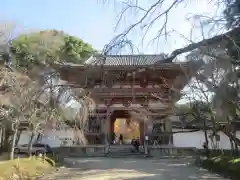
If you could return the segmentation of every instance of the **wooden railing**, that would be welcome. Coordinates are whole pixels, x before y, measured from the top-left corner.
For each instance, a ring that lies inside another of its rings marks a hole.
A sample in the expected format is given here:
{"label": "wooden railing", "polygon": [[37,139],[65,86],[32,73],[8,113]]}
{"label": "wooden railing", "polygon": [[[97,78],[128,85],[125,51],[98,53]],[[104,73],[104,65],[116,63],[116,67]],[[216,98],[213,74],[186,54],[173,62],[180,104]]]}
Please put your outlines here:
{"label": "wooden railing", "polygon": [[134,95],[139,96],[149,94],[159,94],[164,95],[169,92],[167,88],[92,88],[87,90],[95,94],[96,95],[100,94],[101,95],[112,95],[117,96],[128,95],[132,95],[134,92]]}

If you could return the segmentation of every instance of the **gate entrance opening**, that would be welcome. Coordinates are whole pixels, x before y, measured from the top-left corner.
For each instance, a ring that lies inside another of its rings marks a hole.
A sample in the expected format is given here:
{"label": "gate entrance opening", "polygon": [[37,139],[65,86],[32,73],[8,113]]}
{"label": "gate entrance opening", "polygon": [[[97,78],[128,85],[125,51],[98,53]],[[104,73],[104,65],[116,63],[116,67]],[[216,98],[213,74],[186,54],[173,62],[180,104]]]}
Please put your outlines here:
{"label": "gate entrance opening", "polygon": [[110,134],[112,134],[116,135],[115,139],[115,143],[118,143],[120,134],[122,134],[123,138],[123,143],[126,144],[130,144],[132,139],[135,138],[139,137],[141,141],[141,143],[143,143],[144,137],[144,123],[136,121],[137,120],[132,119],[127,110],[115,110],[112,114],[110,118]]}

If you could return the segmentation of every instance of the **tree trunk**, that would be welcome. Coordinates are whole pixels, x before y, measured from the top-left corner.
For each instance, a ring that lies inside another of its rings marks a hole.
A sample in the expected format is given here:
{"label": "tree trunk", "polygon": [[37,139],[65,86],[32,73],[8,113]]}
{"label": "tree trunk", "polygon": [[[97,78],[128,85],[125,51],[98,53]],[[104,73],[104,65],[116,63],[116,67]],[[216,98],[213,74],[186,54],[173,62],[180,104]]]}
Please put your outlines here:
{"label": "tree trunk", "polygon": [[206,156],[209,157],[209,151],[208,144],[209,144],[207,132],[206,121],[205,117],[203,121],[204,125],[204,129],[205,143],[205,147],[204,147],[206,152]]}
{"label": "tree trunk", "polygon": [[19,130],[17,134],[16,143],[16,145],[18,145],[22,132],[22,130]]}
{"label": "tree trunk", "polygon": [[14,159],[14,154],[15,144],[17,137],[18,129],[17,127],[14,131],[12,142],[11,146],[10,155],[9,154],[10,160]]}
{"label": "tree trunk", "polygon": [[239,145],[235,144],[235,155],[238,156],[239,155],[239,151],[238,146]]}
{"label": "tree trunk", "polygon": [[227,131],[225,127],[222,132],[227,136],[238,146],[240,146],[240,141],[236,136],[235,134],[234,136],[234,133]]}
{"label": "tree trunk", "polygon": [[211,120],[213,124],[212,131],[213,131],[212,134],[213,134],[212,141],[212,146],[215,151],[217,148],[217,143],[216,139],[217,133],[216,123],[215,119],[211,113]]}
{"label": "tree trunk", "polygon": [[[235,146],[234,155],[237,156],[238,156],[239,153],[238,146],[235,142],[234,144]],[[234,133],[233,133],[236,138],[236,131],[234,129]]]}
{"label": "tree trunk", "polygon": [[31,135],[28,145],[28,152],[29,158],[32,154],[32,149],[33,139],[35,135],[35,132],[32,132]]}
{"label": "tree trunk", "polygon": [[231,154],[234,154],[234,144],[232,140],[231,139],[230,137],[229,139],[231,146]]}
{"label": "tree trunk", "polygon": [[1,153],[3,150],[4,143],[5,137],[5,129],[3,126],[1,129]]}
{"label": "tree trunk", "polygon": [[12,142],[10,141],[12,134],[12,130],[10,130],[10,129],[6,127],[4,131],[4,135],[3,146],[3,151],[7,151],[6,152],[10,150],[10,144],[12,144]]}
{"label": "tree trunk", "polygon": [[36,141],[38,142],[42,141],[42,133],[38,133],[38,135]]}
{"label": "tree trunk", "polygon": [[74,142],[79,145],[82,144],[80,145],[84,145],[88,144],[88,141],[84,133],[81,129],[75,127],[74,130]]}

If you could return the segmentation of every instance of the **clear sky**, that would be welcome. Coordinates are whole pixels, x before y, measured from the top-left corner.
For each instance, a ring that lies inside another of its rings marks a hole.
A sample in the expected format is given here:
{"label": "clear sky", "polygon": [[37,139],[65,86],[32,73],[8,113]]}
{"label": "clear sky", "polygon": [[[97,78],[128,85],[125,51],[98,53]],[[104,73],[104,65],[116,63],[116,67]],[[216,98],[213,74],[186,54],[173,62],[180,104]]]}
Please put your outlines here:
{"label": "clear sky", "polygon": [[[117,34],[114,30],[116,23],[117,15],[119,11],[119,8],[115,8],[107,3],[103,5],[103,0],[43,0],[39,1],[29,0],[6,0],[1,2],[0,11],[1,19],[9,19],[15,21],[20,25],[31,30],[46,29],[53,29],[62,30],[72,35],[76,35],[87,42],[93,45],[96,49],[101,50],[106,43]],[[172,12],[169,16],[170,19],[169,24],[169,29],[173,28],[183,34],[187,36],[189,35],[191,27],[190,23],[186,22],[186,15],[190,13],[201,13],[205,12],[209,13],[214,10],[206,3],[206,0],[201,0],[187,5],[179,7]],[[175,35],[170,37],[167,44],[161,40],[161,46],[155,44],[153,45],[148,43],[155,34],[161,25],[160,22],[155,25],[147,36],[143,44],[140,48],[140,53],[152,53],[169,52],[176,48],[180,47],[186,43],[180,36]],[[141,34],[138,33],[132,36],[133,40],[140,46]],[[154,2],[154,0],[139,0],[143,6],[148,6],[147,2]],[[125,24],[117,31],[120,32],[127,25]]]}
{"label": "clear sky", "polygon": [[110,10],[102,6],[101,4],[94,0],[43,0],[39,1],[25,0],[10,0],[1,2],[0,10],[0,14],[3,19],[7,18],[8,19],[16,21],[19,25],[24,25],[25,28],[34,29],[53,29],[63,30],[73,35],[75,35],[92,44],[95,48],[101,49],[105,43],[107,43],[113,35],[113,22],[114,22],[112,17],[113,11]]}

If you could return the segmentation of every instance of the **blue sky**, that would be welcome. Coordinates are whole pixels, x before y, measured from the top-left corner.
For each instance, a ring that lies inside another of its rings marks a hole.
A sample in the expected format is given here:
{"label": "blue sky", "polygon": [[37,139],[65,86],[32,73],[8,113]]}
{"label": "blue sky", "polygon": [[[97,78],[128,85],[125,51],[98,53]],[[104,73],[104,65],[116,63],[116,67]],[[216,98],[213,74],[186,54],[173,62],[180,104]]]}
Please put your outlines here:
{"label": "blue sky", "polygon": [[[93,45],[96,49],[101,50],[106,43],[117,34],[114,30],[117,18],[118,10],[108,4],[103,5],[102,0],[43,0],[39,1],[25,0],[10,0],[1,2],[0,11],[0,15],[2,19],[7,19],[15,21],[19,24],[30,30],[47,29],[53,29],[62,30],[72,35],[76,35],[87,42]],[[161,46],[154,44],[150,44],[148,43],[156,33],[160,25],[159,21],[148,34],[143,44],[139,42],[142,36],[140,32],[132,36],[134,42],[140,46],[140,53],[152,53],[169,52],[176,48],[180,47],[187,42],[182,39],[178,35],[174,35],[169,38],[167,43],[163,40],[161,40]],[[188,35],[190,31],[191,25],[185,21],[187,13],[209,12],[213,11],[204,0],[201,0],[194,4],[192,3],[186,7],[186,6],[179,7],[173,11],[173,13],[169,15],[170,20],[169,23],[169,28],[176,28],[181,34]],[[148,6],[144,0],[139,0],[143,6]],[[128,25],[125,24],[117,31],[120,32]],[[154,0],[150,0],[147,2],[154,2]]]}
{"label": "blue sky", "polygon": [[113,11],[106,8],[95,0],[68,0],[70,1],[62,0],[43,0],[39,1],[23,0],[10,0],[1,2],[0,11],[0,15],[4,18],[16,21],[18,24],[22,25],[26,28],[35,30],[40,29],[53,29],[63,30],[73,35],[79,36],[79,37],[92,44],[97,48],[102,48],[104,44],[108,42],[113,35],[113,28],[114,18],[110,15],[114,14]]}

